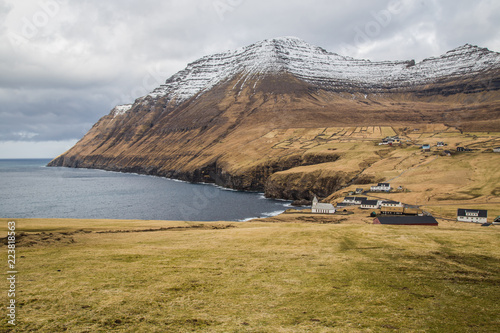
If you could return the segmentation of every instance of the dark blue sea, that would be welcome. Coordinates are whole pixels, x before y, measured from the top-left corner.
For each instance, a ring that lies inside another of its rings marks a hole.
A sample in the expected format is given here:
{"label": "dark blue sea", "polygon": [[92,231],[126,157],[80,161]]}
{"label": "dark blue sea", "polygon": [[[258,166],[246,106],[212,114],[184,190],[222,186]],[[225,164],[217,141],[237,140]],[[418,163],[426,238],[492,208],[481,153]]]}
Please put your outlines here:
{"label": "dark blue sea", "polygon": [[58,218],[176,220],[197,221],[243,221],[251,218],[272,216],[282,212],[290,207],[290,202],[265,199],[262,193],[248,193],[223,189],[212,185],[194,184],[163,178],[98,170],[45,167],[50,160],[0,160],[0,218]]}

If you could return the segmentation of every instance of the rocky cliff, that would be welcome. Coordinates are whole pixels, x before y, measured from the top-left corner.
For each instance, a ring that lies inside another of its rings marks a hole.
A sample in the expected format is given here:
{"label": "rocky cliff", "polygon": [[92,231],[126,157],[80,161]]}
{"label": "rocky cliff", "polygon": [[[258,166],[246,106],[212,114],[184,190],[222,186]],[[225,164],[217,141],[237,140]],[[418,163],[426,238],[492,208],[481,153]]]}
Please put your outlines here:
{"label": "rocky cliff", "polygon": [[329,147],[321,131],[310,137],[310,145],[297,146],[294,129],[342,128],[352,126],[404,126],[432,123],[441,123],[464,130],[492,130],[500,128],[500,54],[471,45],[464,45],[438,57],[430,58],[418,63],[413,61],[379,62],[353,59],[328,52],[296,38],[287,37],[263,41],[237,50],[205,57],[190,64],[148,95],[138,98],[133,104],[118,106],[100,120],[74,147],[51,162],[50,166],[84,167],[156,175],[197,182],[213,182],[233,189],[266,191],[268,196],[292,199],[310,199],[315,192],[327,196],[329,192],[357,179],[359,168],[325,174],[293,175],[288,171],[300,167],[332,163],[343,158]]}

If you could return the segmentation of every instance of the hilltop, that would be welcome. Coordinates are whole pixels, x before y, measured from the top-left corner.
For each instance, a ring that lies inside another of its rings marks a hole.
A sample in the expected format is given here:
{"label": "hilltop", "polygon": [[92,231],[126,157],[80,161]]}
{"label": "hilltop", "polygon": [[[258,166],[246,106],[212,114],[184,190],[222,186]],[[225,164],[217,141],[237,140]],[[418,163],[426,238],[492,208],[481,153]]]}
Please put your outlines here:
{"label": "hilltop", "polygon": [[370,172],[369,167],[395,158],[394,154],[376,143],[392,133],[406,137],[410,146],[420,143],[417,138],[411,139],[408,130],[435,125],[443,132],[467,133],[471,131],[492,132],[489,143],[496,144],[497,137],[493,132],[500,127],[500,54],[469,44],[454,49],[438,57],[429,58],[417,63],[413,60],[374,62],[341,56],[291,36],[262,41],[240,49],[204,57],[192,63],[149,94],[139,98],[131,105],[118,106],[105,116],[71,149],[51,162],[50,166],[85,167],[157,175],[197,182],[211,182],[234,189],[265,191],[268,196],[295,200],[311,199],[313,193],[325,197],[350,184],[375,182],[388,179],[384,172]]}

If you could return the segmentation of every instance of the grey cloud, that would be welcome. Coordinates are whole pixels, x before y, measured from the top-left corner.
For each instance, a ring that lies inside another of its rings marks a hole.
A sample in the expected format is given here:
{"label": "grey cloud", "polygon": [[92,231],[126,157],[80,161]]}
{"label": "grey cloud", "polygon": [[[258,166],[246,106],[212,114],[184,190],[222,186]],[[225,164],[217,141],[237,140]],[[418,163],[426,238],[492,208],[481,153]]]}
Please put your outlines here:
{"label": "grey cloud", "polygon": [[[56,140],[79,139],[89,127],[116,104],[129,103],[151,90],[191,62],[205,55],[247,45],[260,40],[280,36],[296,36],[333,52],[375,60],[416,59],[439,55],[466,42],[500,51],[500,33],[497,28],[500,17],[500,5],[497,1],[427,0],[326,1],[278,0],[187,0],[101,1],[45,0],[60,2],[55,15],[32,36],[19,45],[11,45],[12,32],[20,36],[24,17],[31,20],[34,14],[42,10],[37,0],[16,1],[0,1],[0,17],[5,23],[0,30],[0,140]],[[385,23],[383,14],[394,1],[401,6]],[[370,36],[359,38],[359,31]]]}

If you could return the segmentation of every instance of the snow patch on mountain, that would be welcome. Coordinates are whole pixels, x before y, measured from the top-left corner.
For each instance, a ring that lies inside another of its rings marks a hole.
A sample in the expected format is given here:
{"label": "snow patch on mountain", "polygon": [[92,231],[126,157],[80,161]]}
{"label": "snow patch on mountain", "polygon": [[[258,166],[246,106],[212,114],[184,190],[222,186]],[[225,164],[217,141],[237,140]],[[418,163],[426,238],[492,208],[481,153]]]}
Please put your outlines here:
{"label": "snow patch on mountain", "polygon": [[500,54],[468,44],[452,50],[441,56],[426,59],[419,63],[412,61],[392,61],[372,62],[368,60],[359,60],[332,53],[294,37],[282,37],[262,41],[239,49],[204,57],[190,64],[183,70],[174,75],[148,95],[154,99],[166,97],[168,102],[172,100],[179,104],[240,74],[244,75],[242,86],[250,78],[268,74],[287,72],[302,80],[317,86],[333,89],[349,87],[366,92],[379,92],[393,89],[423,85],[446,79],[475,75],[486,69],[500,68]]}
{"label": "snow patch on mountain", "polygon": [[133,104],[127,104],[123,105],[119,105],[114,108],[111,113],[113,116],[113,118],[123,115],[129,111],[133,106]]}

